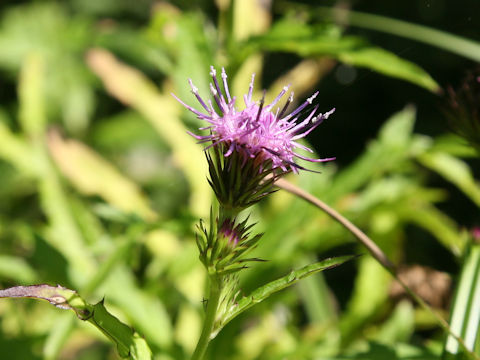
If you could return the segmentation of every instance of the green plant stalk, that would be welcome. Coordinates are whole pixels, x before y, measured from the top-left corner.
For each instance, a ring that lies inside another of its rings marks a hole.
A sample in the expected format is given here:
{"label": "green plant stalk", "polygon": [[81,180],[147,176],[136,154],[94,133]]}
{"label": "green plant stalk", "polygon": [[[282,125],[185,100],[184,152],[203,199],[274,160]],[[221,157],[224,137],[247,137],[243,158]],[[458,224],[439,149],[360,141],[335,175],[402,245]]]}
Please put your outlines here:
{"label": "green plant stalk", "polygon": [[385,254],[370,238],[347,219],[319,199],[300,188],[283,179],[276,180],[275,185],[305,200],[323,211],[336,221],[338,222],[348,230],[366,247],[369,252],[399,283],[410,296],[423,308],[435,318],[440,326],[445,331],[458,342],[464,351],[466,356],[471,359],[480,360],[480,357],[473,353],[468,347],[463,339],[455,333],[447,322],[438,314],[404,282],[397,276],[395,267]]}
{"label": "green plant stalk", "polygon": [[[452,330],[461,335],[465,340],[466,346],[472,351],[474,351],[478,333],[480,305],[479,296],[480,298],[480,278],[479,274],[480,266],[480,244],[475,243],[471,245],[470,250],[466,256],[460,277],[458,286],[452,308],[452,312],[450,321]],[[443,360],[456,359],[463,359],[463,354],[456,340],[449,335],[446,339],[444,346]]]}
{"label": "green plant stalk", "polygon": [[209,275],[210,282],[210,286],[209,295],[206,312],[206,316],[204,322],[202,332],[194,352],[192,356],[191,360],[199,360],[203,359],[205,353],[210,341],[214,326],[216,318],[219,301],[222,288],[222,278],[215,274]]}

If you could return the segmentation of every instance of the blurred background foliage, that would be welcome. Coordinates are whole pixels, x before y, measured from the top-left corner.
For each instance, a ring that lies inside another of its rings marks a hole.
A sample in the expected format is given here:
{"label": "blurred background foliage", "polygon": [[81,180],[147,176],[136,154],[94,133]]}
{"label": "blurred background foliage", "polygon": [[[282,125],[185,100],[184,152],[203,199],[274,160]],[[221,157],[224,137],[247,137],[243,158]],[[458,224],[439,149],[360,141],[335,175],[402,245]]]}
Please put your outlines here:
{"label": "blurred background foliage", "polygon": [[[208,92],[209,66],[226,67],[234,94],[240,97],[246,91],[252,71],[257,74],[257,98],[265,87],[271,100],[286,83],[291,83],[299,102],[319,88],[322,112],[336,106],[337,112],[308,139],[321,157],[337,156],[336,162],[310,167],[322,174],[304,172],[288,178],[339,210],[371,236],[396,263],[407,282],[447,319],[452,293],[470,237],[469,230],[480,223],[480,197],[478,155],[467,141],[453,134],[446,118],[445,89],[452,83],[455,87],[480,58],[480,3],[473,1],[412,0],[404,2],[360,1],[306,1],[184,1],[123,0],[3,1],[0,7],[0,287],[44,283],[71,287],[90,303],[104,299],[106,308],[145,337],[157,359],[188,359],[200,333],[205,278],[194,240],[194,222],[208,215],[212,195],[206,180],[205,162],[201,147],[185,132],[201,125],[170,96],[171,91],[190,105],[195,103],[186,79],[191,77],[203,95]],[[212,343],[207,357],[217,359],[438,359],[446,336],[431,317],[412,303],[378,264],[367,255],[354,262],[301,281],[295,288],[277,294],[231,322]],[[255,255],[268,260],[241,273],[241,288],[246,293],[300,266],[331,256],[364,251],[350,234],[319,211],[281,190],[253,209],[257,232],[266,232]],[[0,354],[9,359],[117,359],[115,349],[99,331],[79,321],[71,314],[32,300],[0,301]],[[383,17],[364,18],[365,12]]]}

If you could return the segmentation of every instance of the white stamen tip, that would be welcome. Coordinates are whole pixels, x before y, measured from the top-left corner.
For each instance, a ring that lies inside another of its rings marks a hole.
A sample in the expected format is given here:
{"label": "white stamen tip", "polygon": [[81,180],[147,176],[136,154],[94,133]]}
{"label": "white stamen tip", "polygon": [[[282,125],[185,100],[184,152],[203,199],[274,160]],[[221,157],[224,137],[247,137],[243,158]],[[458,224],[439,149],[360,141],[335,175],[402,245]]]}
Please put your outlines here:
{"label": "white stamen tip", "polygon": [[210,85],[210,89],[213,95],[215,96],[219,93],[217,91],[211,83],[208,85]]}
{"label": "white stamen tip", "polygon": [[227,74],[226,73],[225,68],[222,67],[222,74],[221,75],[223,79],[226,79],[227,78]]}
{"label": "white stamen tip", "polygon": [[334,108],[332,108],[332,109],[323,115],[324,120],[325,119],[328,119],[329,116],[334,113],[336,109]]}
{"label": "white stamen tip", "polygon": [[212,66],[209,68],[211,69],[210,74],[212,77],[215,76],[216,76],[216,71],[214,67]]}
{"label": "white stamen tip", "polygon": [[292,92],[289,97],[288,101],[291,102],[293,101],[294,96],[294,92]]}
{"label": "white stamen tip", "polygon": [[192,93],[196,95],[198,93],[198,89],[193,83],[191,79],[188,79],[188,81],[192,91]]}
{"label": "white stamen tip", "polygon": [[311,96],[311,97],[307,99],[307,102],[310,104],[312,104],[313,100],[317,97],[318,93],[317,91],[316,93]]}

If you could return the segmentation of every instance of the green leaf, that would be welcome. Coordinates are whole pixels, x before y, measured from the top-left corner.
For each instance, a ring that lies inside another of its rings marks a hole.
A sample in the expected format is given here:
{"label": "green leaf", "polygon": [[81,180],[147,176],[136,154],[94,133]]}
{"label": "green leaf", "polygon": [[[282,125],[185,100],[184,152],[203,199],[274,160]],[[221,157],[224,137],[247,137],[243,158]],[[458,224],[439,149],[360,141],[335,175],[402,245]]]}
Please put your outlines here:
{"label": "green leaf", "polygon": [[411,141],[416,118],[416,110],[414,106],[408,105],[403,109],[392,115],[381,128],[378,135],[379,141],[385,145],[393,148],[402,147],[407,147]]}
{"label": "green leaf", "polygon": [[23,283],[30,283],[35,281],[36,275],[34,270],[24,259],[17,257],[9,255],[0,255],[0,277],[5,278],[11,279],[18,282]]}
{"label": "green leaf", "polygon": [[0,298],[31,298],[47,300],[51,304],[59,308],[73,310],[80,320],[87,321],[94,325],[112,341],[116,344],[119,355],[123,358],[130,358],[134,360],[148,360],[152,359],[152,354],[145,340],[137,333],[128,326],[121,322],[107,311],[102,302],[92,305],[84,301],[75,291],[59,286],[55,287],[48,285],[34,285],[32,286],[20,286],[9,288],[4,290],[0,290]]}
{"label": "green leaf", "polygon": [[[61,117],[69,129],[75,131],[84,131],[89,122],[93,110],[94,98],[92,76],[88,73],[81,55],[94,39],[91,25],[85,17],[78,16],[70,17],[66,8],[59,3],[36,3],[6,8],[0,19],[0,48],[9,50],[0,52],[0,67],[14,72],[33,54],[40,56],[44,64],[45,76],[42,93],[48,100],[43,106],[48,114],[52,115],[56,118]],[[34,108],[30,109],[26,108],[26,112],[35,112]],[[35,74],[29,78],[35,80]],[[35,125],[31,121],[30,125],[37,126],[39,122]]]}
{"label": "green leaf", "polygon": [[418,159],[422,164],[437,172],[447,180],[451,182],[455,185],[471,199],[476,205],[480,207],[480,187],[476,182],[470,169],[466,163],[462,160],[445,153],[439,152],[429,152],[419,156]]}
{"label": "green leaf", "polygon": [[190,201],[193,213],[200,215],[207,215],[211,196],[208,183],[203,180],[207,170],[206,163],[200,147],[188,133],[180,118],[181,110],[180,106],[170,94],[163,94],[142,74],[136,70],[120,62],[111,54],[104,50],[96,49],[90,51],[87,57],[87,61],[92,69],[102,80],[105,86],[112,95],[141,113],[153,126],[171,148],[176,163],[183,170],[192,190]]}
{"label": "green leaf", "polygon": [[35,54],[30,54],[26,59],[24,65],[22,66],[18,93],[19,91],[20,103],[19,120],[26,134],[32,137],[36,137],[41,136],[44,132],[47,120],[46,119],[44,105],[45,107],[43,92],[44,94],[45,68],[44,59],[41,55]]}
{"label": "green leaf", "polygon": [[248,295],[240,299],[235,307],[231,311],[226,313],[217,326],[216,332],[220,331],[224,326],[234,318],[246,310],[268,298],[272,294],[284,289],[296,283],[301,279],[319,272],[336,267],[354,258],[356,256],[350,255],[332,258],[331,258],[312,264],[306,266],[300,269],[292,271],[287,275],[258,288]]}
{"label": "green leaf", "polygon": [[344,19],[348,24],[359,27],[371,29],[400,36],[428,44],[451,52],[477,62],[480,61],[480,45],[478,42],[425,26],[411,23],[388,17],[336,8],[316,7],[323,15]]}
{"label": "green leaf", "polygon": [[430,232],[440,243],[451,251],[454,255],[459,256],[462,252],[466,244],[466,240],[464,236],[458,232],[458,227],[456,223],[444,213],[440,211],[435,207],[430,205],[425,205],[421,207],[415,207],[412,212],[412,207],[400,207],[399,212],[405,220],[406,219]]}
{"label": "green leaf", "polygon": [[430,75],[417,65],[411,62],[401,58],[393,53],[384,49],[376,47],[363,47],[363,48],[342,52],[336,56],[340,61],[353,66],[364,67],[385,75],[408,81],[433,92],[440,92],[440,87]]}
{"label": "green leaf", "polygon": [[[336,321],[336,315],[337,317],[336,308],[330,290],[323,275],[324,274],[319,274],[315,277],[308,277],[298,284],[298,288],[300,296],[304,304],[307,315],[309,318],[310,322],[317,324],[327,324]],[[314,257],[313,255],[303,255],[302,261],[305,263],[311,263],[310,259]]]}
{"label": "green leaf", "polygon": [[244,51],[257,51],[262,50],[292,52],[302,57],[324,55],[334,57],[340,61],[351,65],[368,68],[383,74],[405,80],[434,92],[438,92],[440,87],[427,72],[414,63],[401,58],[389,51],[369,44],[363,39],[358,37],[341,35],[340,29],[334,26],[313,26],[290,20],[278,21],[269,33],[260,37],[252,38],[247,44]]}
{"label": "green leaf", "polygon": [[389,344],[393,346],[400,342],[408,342],[415,330],[415,312],[412,304],[409,300],[404,300],[399,303],[389,317],[381,327],[377,333],[376,332],[375,340],[379,341],[384,344]]}
{"label": "green leaf", "polygon": [[[357,345],[358,350],[347,355],[342,355],[334,358],[337,360],[387,360],[385,359],[394,360],[412,360],[416,359],[420,360],[438,360],[438,355],[423,347],[419,347],[399,342],[394,345],[387,345],[379,342],[369,341],[368,344]],[[368,347],[365,349],[365,345]]]}
{"label": "green leaf", "polygon": [[363,257],[359,263],[358,275],[357,276],[353,293],[346,310],[342,316],[340,324],[344,341],[347,340],[357,332],[365,323],[370,318],[380,312],[388,297],[389,286],[391,282],[391,275],[372,257]]}
{"label": "green leaf", "polygon": [[118,171],[114,166],[97,153],[82,143],[73,139],[65,140],[56,132],[50,131],[48,143],[51,154],[57,165],[62,172],[80,192],[90,195],[98,195],[111,204],[128,213],[132,212],[139,215],[148,220],[154,220],[156,216],[155,212],[151,209],[146,198],[137,185]]}
{"label": "green leaf", "polygon": [[[27,59],[22,68],[22,81],[19,87],[20,102],[19,106],[21,123],[29,137],[25,143],[10,132],[7,127],[0,126],[0,136],[7,140],[7,149],[3,155],[17,166],[23,170],[30,171],[38,181],[38,186],[42,208],[49,221],[49,226],[44,237],[47,242],[56,249],[70,262],[71,266],[69,275],[78,287],[89,274],[93,273],[96,266],[96,261],[86,247],[84,239],[71,212],[69,201],[69,196],[64,190],[55,170],[52,165],[44,143],[46,119],[45,107],[46,101],[41,84],[45,81],[42,69],[42,58],[34,55]],[[25,163],[28,151],[31,159]],[[20,154],[13,154],[14,150],[19,150]]]}
{"label": "green leaf", "polygon": [[360,155],[354,163],[339,173],[325,195],[329,199],[333,199],[358,189],[362,186],[371,181],[374,177],[382,175],[389,170],[399,168],[405,160],[425,147],[425,143],[424,138],[412,135],[416,112],[414,107],[408,106],[402,110],[392,115],[384,124],[379,132],[378,139],[371,142],[364,153]]}
{"label": "green leaf", "polygon": [[142,332],[151,344],[163,349],[167,348],[172,345],[173,333],[170,317],[165,306],[158,297],[143,290],[136,284],[136,280],[130,271],[125,266],[118,266],[109,272],[109,277],[105,284],[105,293],[108,294],[108,300],[120,308],[135,328]]}
{"label": "green leaf", "polygon": [[[461,337],[469,350],[473,351],[478,340],[479,335],[480,305],[480,245],[475,243],[470,248],[465,257],[458,286],[452,308],[450,323],[453,332]],[[446,338],[444,350],[443,359],[462,359],[467,358],[463,350],[452,336]],[[479,354],[478,348],[476,354]]]}

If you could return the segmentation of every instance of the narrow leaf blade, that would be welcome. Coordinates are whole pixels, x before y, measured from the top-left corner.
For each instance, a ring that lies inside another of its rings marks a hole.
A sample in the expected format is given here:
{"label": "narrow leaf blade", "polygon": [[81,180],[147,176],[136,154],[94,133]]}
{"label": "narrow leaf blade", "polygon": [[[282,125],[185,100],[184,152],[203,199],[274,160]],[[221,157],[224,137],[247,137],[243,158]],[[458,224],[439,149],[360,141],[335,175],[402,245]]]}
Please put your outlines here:
{"label": "narrow leaf blade", "polygon": [[251,294],[240,299],[236,307],[222,319],[220,327],[224,326],[235,317],[256,304],[261,302],[271,295],[296,283],[303,278],[317,273],[322,271],[336,267],[354,258],[356,255],[349,255],[338,257],[325,259],[325,260],[308,265],[297,270],[293,270],[287,275],[271,282],[254,290]]}

